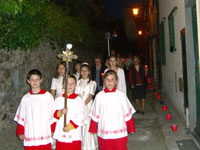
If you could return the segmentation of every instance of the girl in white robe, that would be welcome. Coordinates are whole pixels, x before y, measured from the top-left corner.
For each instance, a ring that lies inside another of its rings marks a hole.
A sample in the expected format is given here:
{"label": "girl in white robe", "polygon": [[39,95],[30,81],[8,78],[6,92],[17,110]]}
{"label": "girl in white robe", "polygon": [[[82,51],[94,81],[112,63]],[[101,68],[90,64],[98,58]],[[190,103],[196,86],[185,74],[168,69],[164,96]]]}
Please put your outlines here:
{"label": "girl in white robe", "polygon": [[64,91],[64,84],[63,79],[65,75],[65,67],[64,63],[59,63],[56,68],[56,72],[54,78],[52,79],[51,88],[51,94],[52,94],[54,98],[56,98],[63,95]]}
{"label": "girl in white robe", "polygon": [[126,86],[126,82],[124,70],[117,66],[117,58],[114,56],[112,56],[110,57],[108,63],[109,61],[109,66],[105,71],[104,73],[109,70],[114,70],[117,74],[118,78],[117,89],[121,91],[126,95],[127,93]]}
{"label": "girl in white robe", "polygon": [[83,139],[82,146],[82,150],[96,150],[98,149],[98,145],[97,136],[92,134],[87,131],[89,131],[89,127],[91,119],[89,116],[88,117],[93,101],[92,99],[95,93],[96,89],[96,82],[91,80],[90,73],[90,68],[88,64],[87,63],[83,63],[81,66],[81,78],[78,82],[76,88],[76,94],[78,94],[84,101],[85,105],[84,110],[85,108],[85,123],[83,127],[82,126]]}
{"label": "girl in white robe", "polygon": [[104,76],[105,89],[97,94],[91,109],[89,116],[93,117],[92,118],[89,131],[90,132],[94,134],[98,134],[99,149],[102,150],[127,150],[128,135],[127,131],[128,132],[132,134],[135,132],[135,128],[134,121],[132,116],[135,111],[133,107],[125,94],[117,89],[116,90],[117,80],[117,75],[115,71],[111,70],[109,70]]}

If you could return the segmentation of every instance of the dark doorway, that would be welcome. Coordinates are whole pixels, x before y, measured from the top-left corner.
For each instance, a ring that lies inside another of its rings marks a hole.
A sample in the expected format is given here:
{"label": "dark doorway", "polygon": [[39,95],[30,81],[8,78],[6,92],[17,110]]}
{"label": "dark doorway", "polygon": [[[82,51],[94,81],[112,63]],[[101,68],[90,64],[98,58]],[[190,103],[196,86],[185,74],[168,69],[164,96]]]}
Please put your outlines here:
{"label": "dark doorway", "polygon": [[188,108],[188,86],[187,71],[187,62],[186,49],[185,34],[185,28],[181,30],[181,37],[182,53],[182,60],[183,76],[183,84],[184,100],[184,105],[185,109]]}

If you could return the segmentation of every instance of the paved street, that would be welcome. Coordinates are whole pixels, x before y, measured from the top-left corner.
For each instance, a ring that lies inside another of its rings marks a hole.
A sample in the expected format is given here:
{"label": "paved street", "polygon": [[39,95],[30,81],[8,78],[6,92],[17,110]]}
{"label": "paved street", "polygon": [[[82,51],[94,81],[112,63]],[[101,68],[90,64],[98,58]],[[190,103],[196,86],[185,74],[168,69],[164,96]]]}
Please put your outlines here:
{"label": "paved street", "polygon": [[[173,109],[169,103],[167,103],[166,98],[163,98],[162,94],[160,99],[165,99],[165,105],[169,106],[167,112],[162,112],[162,107],[154,95],[152,91],[148,91],[145,108],[145,115],[137,114],[134,115],[135,122],[136,126],[136,132],[134,135],[130,135],[129,137],[128,148],[130,150],[179,150],[175,140],[192,139],[194,138],[190,135],[186,135],[186,131],[184,126],[182,122],[178,119],[177,115],[173,110]],[[15,133],[16,127],[14,122],[12,128],[7,129],[3,131],[0,135],[0,150],[21,150],[23,149],[22,142],[18,141],[18,140],[15,135]],[[173,132],[170,127],[171,124],[177,124],[178,128],[177,132]],[[168,121],[167,121],[165,117],[166,113],[172,114],[172,119]],[[189,150],[191,149],[186,149]]]}

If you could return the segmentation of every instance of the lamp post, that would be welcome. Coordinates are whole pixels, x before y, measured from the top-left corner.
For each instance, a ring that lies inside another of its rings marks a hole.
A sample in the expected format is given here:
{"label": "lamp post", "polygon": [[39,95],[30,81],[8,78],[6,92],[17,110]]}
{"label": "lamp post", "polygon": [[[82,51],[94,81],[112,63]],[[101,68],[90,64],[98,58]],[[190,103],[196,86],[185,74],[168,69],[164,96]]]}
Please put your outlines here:
{"label": "lamp post", "polygon": [[112,34],[110,32],[106,32],[105,34],[105,38],[107,41],[108,55],[109,58],[110,56],[110,39],[112,38],[116,38],[117,36],[117,34],[115,30]]}

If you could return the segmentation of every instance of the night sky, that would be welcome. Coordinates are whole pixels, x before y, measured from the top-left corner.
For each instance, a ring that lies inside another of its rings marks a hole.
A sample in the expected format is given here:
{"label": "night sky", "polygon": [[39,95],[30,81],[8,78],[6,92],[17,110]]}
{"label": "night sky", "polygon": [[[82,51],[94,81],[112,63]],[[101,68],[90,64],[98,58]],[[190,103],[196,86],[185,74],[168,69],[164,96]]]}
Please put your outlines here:
{"label": "night sky", "polygon": [[109,15],[110,15],[117,18],[122,19],[123,17],[123,9],[122,7],[129,4],[134,2],[134,0],[104,0],[104,6],[107,10]]}

